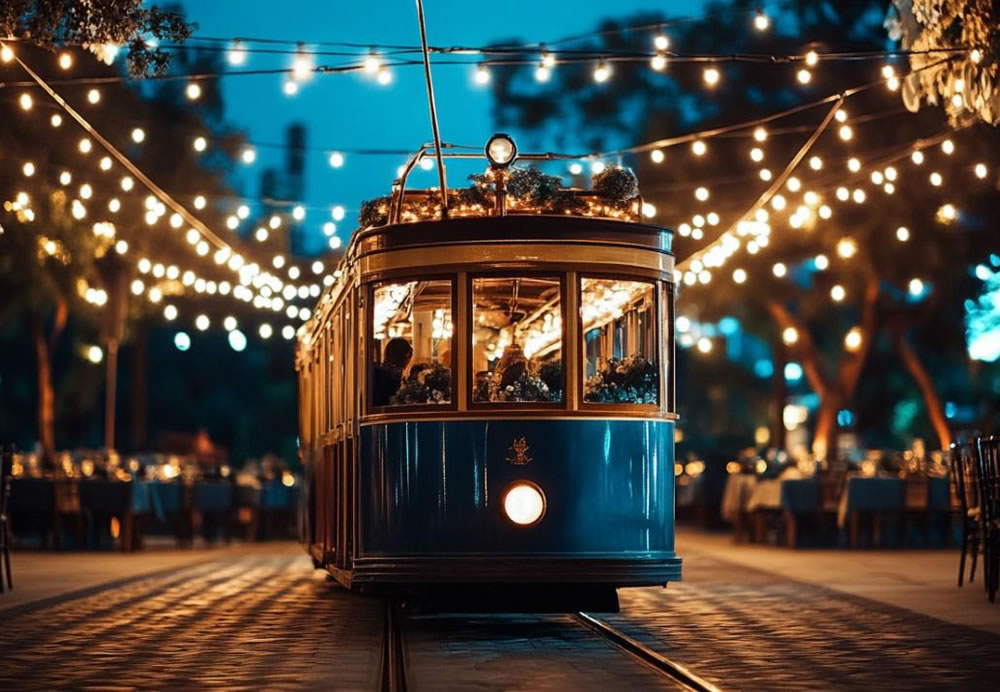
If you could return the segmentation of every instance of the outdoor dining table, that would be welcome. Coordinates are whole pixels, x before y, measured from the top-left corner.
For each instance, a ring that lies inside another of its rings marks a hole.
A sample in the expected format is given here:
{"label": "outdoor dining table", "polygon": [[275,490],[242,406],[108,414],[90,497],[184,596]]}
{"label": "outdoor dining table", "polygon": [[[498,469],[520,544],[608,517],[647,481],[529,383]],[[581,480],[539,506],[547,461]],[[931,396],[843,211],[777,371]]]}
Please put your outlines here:
{"label": "outdoor dining table", "polygon": [[775,511],[783,513],[785,523],[786,543],[793,548],[797,541],[797,527],[798,517],[803,514],[818,512],[820,507],[820,486],[817,478],[777,478],[759,480],[750,493],[746,507],[748,512],[755,516],[754,528],[755,540],[763,540],[764,526],[767,512]]}
{"label": "outdoor dining table", "polygon": [[901,519],[905,511],[927,512],[948,512],[951,503],[948,477],[939,476],[903,478],[893,477],[879,477],[849,476],[839,502],[837,516],[838,528],[848,528],[849,547],[856,547],[858,540],[858,523],[862,512],[873,516],[873,543],[877,545],[880,539],[881,521],[884,515],[895,515]]}

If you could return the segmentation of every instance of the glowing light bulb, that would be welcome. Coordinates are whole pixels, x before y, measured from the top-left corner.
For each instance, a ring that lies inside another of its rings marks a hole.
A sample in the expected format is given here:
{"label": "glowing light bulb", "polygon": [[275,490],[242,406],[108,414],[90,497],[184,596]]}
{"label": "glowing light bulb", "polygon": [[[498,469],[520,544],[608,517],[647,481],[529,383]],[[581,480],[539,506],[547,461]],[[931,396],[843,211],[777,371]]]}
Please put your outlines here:
{"label": "glowing light bulb", "polygon": [[64,52],[59,55],[58,62],[59,67],[64,70],[68,70],[72,67],[73,61],[71,54]]}
{"label": "glowing light bulb", "polygon": [[954,143],[951,139],[947,139],[942,142],[941,147],[942,151],[947,155],[950,155],[954,153],[955,147]]}
{"label": "glowing light bulb", "polygon": [[664,51],[668,49],[669,45],[669,37],[662,33],[655,36],[653,41],[655,49],[659,51]]}
{"label": "glowing light bulb", "polygon": [[376,53],[372,52],[364,59],[363,66],[364,71],[370,75],[375,75],[379,70],[382,64],[380,57]]}
{"label": "glowing light bulb", "polygon": [[754,18],[754,25],[755,29],[762,32],[767,30],[770,26],[770,19],[762,10],[758,10]]}
{"label": "glowing light bulb", "polygon": [[896,238],[901,242],[907,242],[910,238],[910,232],[908,228],[904,226],[900,226],[896,231]]}
{"label": "glowing light bulb", "polygon": [[764,156],[763,150],[757,147],[751,149],[750,154],[751,159],[755,162],[759,162],[763,160]]}
{"label": "glowing light bulb", "polygon": [[199,152],[203,152],[207,147],[207,142],[206,138],[202,136],[197,136],[193,141],[193,147],[195,151]]}
{"label": "glowing light bulb", "polygon": [[203,331],[207,330],[210,325],[210,321],[207,315],[201,314],[197,316],[195,321],[195,325],[198,330]]}
{"label": "glowing light bulb", "polygon": [[695,196],[697,200],[703,202],[709,199],[710,195],[709,190],[705,187],[698,187],[695,191]]}
{"label": "glowing light bulb", "polygon": [[801,188],[801,181],[797,177],[793,176],[786,181],[786,186],[790,192],[798,192]]}
{"label": "glowing light bulb", "polygon": [[202,93],[202,88],[197,82],[193,82],[188,84],[185,90],[185,94],[188,99],[193,101],[197,100],[201,97]]}
{"label": "glowing light bulb", "polygon": [[666,56],[661,53],[657,53],[656,55],[651,58],[650,63],[651,68],[656,71],[661,71],[665,69],[667,65],[667,60]]}
{"label": "glowing light bulb", "polygon": [[768,134],[765,128],[761,127],[758,127],[754,130],[753,135],[754,139],[758,142],[763,142],[768,138]]}
{"label": "glowing light bulb", "polygon": [[306,214],[305,209],[302,205],[297,205],[293,207],[292,216],[296,221],[300,221],[304,219]]}
{"label": "glowing light bulb", "polygon": [[818,63],[819,57],[816,51],[811,50],[806,53],[805,58],[805,64],[811,67],[816,65]]}
{"label": "glowing light bulb", "polygon": [[981,179],[985,179],[988,174],[988,170],[986,165],[982,163],[977,163],[974,168],[974,172],[977,177]]}
{"label": "glowing light bulb", "polygon": [[924,291],[924,282],[918,278],[914,278],[910,280],[908,286],[908,290],[911,295],[916,296],[920,296]]}
{"label": "glowing light bulb", "polygon": [[830,293],[831,298],[836,302],[840,302],[844,300],[846,296],[846,291],[843,286],[838,284],[832,287]]}
{"label": "glowing light bulb", "polygon": [[344,217],[346,212],[344,207],[340,205],[337,205],[332,208],[331,213],[332,218],[336,221],[341,221]]}
{"label": "glowing light bulb", "polygon": [[861,167],[861,162],[857,158],[853,157],[848,160],[847,164],[848,168],[851,172],[856,173],[860,171]]}
{"label": "glowing light bulb", "polygon": [[95,89],[90,89],[87,94],[87,99],[90,104],[96,104],[100,101],[101,97],[99,90]]}
{"label": "glowing light bulb", "polygon": [[816,269],[822,271],[827,269],[829,265],[829,259],[825,255],[821,254],[815,257],[813,261]]}
{"label": "glowing light bulb", "polygon": [[535,69],[534,73],[534,77],[536,81],[541,83],[545,83],[549,81],[551,77],[551,69],[545,65],[541,64]]}
{"label": "glowing light bulb", "polygon": [[941,174],[935,171],[930,174],[929,179],[930,183],[937,188],[943,184],[943,178]]}
{"label": "glowing light bulb", "polygon": [[0,60],[4,63],[8,63],[12,61],[15,57],[14,53],[8,46],[4,45],[0,50]]}
{"label": "glowing light bulb", "polygon": [[695,140],[692,144],[692,152],[697,156],[703,156],[707,150],[707,146],[704,141],[700,140]]}
{"label": "glowing light bulb", "polygon": [[925,157],[923,152],[919,151],[914,151],[911,155],[912,162],[916,165],[921,165],[924,161]]}
{"label": "glowing light bulb", "polygon": [[594,70],[593,75],[594,80],[598,83],[604,83],[611,77],[611,70],[605,62],[602,60]]}
{"label": "glowing light bulb", "polygon": [[847,333],[844,340],[845,348],[850,352],[855,352],[860,349],[863,341],[861,330],[857,327],[853,327]]}
{"label": "glowing light bulb", "polygon": [[247,55],[245,45],[242,41],[234,40],[227,52],[227,59],[230,64],[234,66],[239,66],[245,63]]}
{"label": "glowing light bulb", "polygon": [[247,165],[250,165],[254,163],[256,159],[256,151],[252,146],[247,146],[242,150],[241,157],[242,162]]}
{"label": "glowing light bulb", "polygon": [[738,268],[733,271],[732,277],[734,282],[738,284],[743,284],[747,279],[747,275],[746,271],[740,268]]}
{"label": "glowing light bulb", "polygon": [[486,85],[490,82],[491,76],[490,72],[485,65],[478,65],[474,73],[474,82],[478,85],[482,86]]}
{"label": "glowing light bulb", "polygon": [[836,249],[838,256],[844,259],[849,259],[855,255],[857,251],[857,243],[851,238],[842,238],[837,244]]}
{"label": "glowing light bulb", "polygon": [[329,165],[334,168],[341,168],[344,164],[344,155],[339,152],[331,152],[329,159]]}
{"label": "glowing light bulb", "polygon": [[703,70],[703,79],[706,85],[713,87],[717,85],[721,78],[721,72],[716,68],[710,67]]}
{"label": "glowing light bulb", "polygon": [[387,68],[383,66],[378,71],[376,76],[376,80],[379,85],[385,86],[389,85],[392,81],[392,74]]}
{"label": "glowing light bulb", "polygon": [[853,130],[850,126],[845,124],[846,125],[842,125],[838,132],[841,139],[845,141],[850,141],[853,137]]}
{"label": "glowing light bulb", "polygon": [[653,162],[658,164],[663,162],[665,158],[665,155],[661,149],[655,149],[650,152],[650,157]]}
{"label": "glowing light bulb", "polygon": [[110,157],[106,156],[100,160],[99,164],[99,168],[103,171],[108,171],[112,166],[112,161]]}
{"label": "glowing light bulb", "polygon": [[193,203],[196,209],[200,210],[205,208],[206,204],[206,199],[203,195],[199,195],[194,198]]}
{"label": "glowing light bulb", "polygon": [[93,146],[91,140],[87,138],[82,138],[78,144],[78,148],[81,153],[87,154],[91,152]]}
{"label": "glowing light bulb", "polygon": [[822,169],[823,165],[822,159],[818,156],[812,156],[809,161],[809,165],[811,169],[817,171]]}
{"label": "glowing light bulb", "polygon": [[68,171],[64,171],[60,174],[59,181],[63,186],[71,184],[72,179],[72,174]]}
{"label": "glowing light bulb", "polygon": [[801,84],[805,85],[811,82],[812,74],[809,70],[803,68],[798,71],[796,75],[797,81]]}
{"label": "glowing light bulb", "polygon": [[57,113],[52,115],[50,119],[50,123],[52,127],[57,127],[61,126],[62,122],[62,116]]}
{"label": "glowing light bulb", "polygon": [[773,275],[779,278],[784,277],[787,273],[787,268],[784,263],[778,262],[773,265],[772,269]]}
{"label": "glowing light bulb", "polygon": [[799,336],[798,331],[793,327],[788,327],[783,330],[782,335],[783,342],[787,345],[792,345],[798,342]]}

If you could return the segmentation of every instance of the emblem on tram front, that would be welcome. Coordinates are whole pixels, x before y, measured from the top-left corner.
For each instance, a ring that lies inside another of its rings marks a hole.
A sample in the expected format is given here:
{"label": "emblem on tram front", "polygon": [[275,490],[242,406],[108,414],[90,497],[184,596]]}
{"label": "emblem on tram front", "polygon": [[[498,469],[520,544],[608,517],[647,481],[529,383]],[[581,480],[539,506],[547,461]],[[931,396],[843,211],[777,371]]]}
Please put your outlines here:
{"label": "emblem on tram front", "polygon": [[511,464],[516,465],[524,465],[530,463],[533,459],[527,453],[529,446],[524,436],[513,440],[511,445],[507,450],[513,453],[513,457],[507,457],[506,461]]}

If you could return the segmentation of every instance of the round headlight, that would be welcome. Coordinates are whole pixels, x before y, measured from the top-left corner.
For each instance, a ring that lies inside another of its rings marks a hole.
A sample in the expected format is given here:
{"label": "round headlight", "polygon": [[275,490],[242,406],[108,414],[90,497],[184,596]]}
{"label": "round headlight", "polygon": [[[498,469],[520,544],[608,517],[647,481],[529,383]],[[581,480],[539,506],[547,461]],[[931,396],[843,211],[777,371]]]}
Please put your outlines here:
{"label": "round headlight", "polygon": [[509,135],[502,133],[498,133],[491,137],[486,146],[486,155],[492,167],[504,168],[510,165],[515,159],[517,154],[517,150],[515,142]]}
{"label": "round headlight", "polygon": [[546,507],[545,497],[540,487],[530,482],[518,482],[509,487],[503,495],[503,509],[508,518],[513,522],[521,526],[528,526],[538,523],[544,515]]}

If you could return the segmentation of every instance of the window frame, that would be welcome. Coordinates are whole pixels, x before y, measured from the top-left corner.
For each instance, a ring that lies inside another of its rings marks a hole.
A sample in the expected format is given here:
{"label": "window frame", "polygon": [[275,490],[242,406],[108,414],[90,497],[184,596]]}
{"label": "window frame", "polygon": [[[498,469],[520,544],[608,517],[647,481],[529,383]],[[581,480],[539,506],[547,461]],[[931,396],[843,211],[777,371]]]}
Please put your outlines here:
{"label": "window frame", "polygon": [[[468,316],[466,331],[464,335],[466,346],[466,369],[467,411],[521,411],[540,410],[545,411],[568,410],[570,406],[567,385],[566,363],[568,354],[568,334],[567,293],[568,287],[567,270],[561,268],[552,270],[542,269],[519,270],[509,269],[478,272],[469,272],[466,279],[467,293],[466,311]],[[543,402],[478,402],[474,401],[475,379],[472,354],[473,350],[472,335],[475,321],[474,304],[474,280],[479,279],[515,279],[522,278],[559,279],[559,302],[562,327],[560,344],[562,365],[562,397],[561,401]]]}
{"label": "window frame", "polygon": [[657,402],[653,404],[597,402],[585,401],[586,367],[586,350],[585,333],[582,315],[576,315],[579,358],[576,371],[578,398],[577,405],[580,411],[591,413],[602,412],[620,412],[643,414],[654,412],[661,413],[665,411],[664,380],[664,366],[662,354],[664,346],[663,337],[663,315],[662,284],[668,283],[659,278],[618,272],[602,272],[580,271],[577,275],[575,290],[578,310],[582,307],[583,283],[585,279],[598,279],[635,282],[647,284],[652,287],[653,306],[650,315],[656,320],[652,327],[654,334],[654,348],[657,355],[657,370],[659,379],[657,385]]}
{"label": "window frame", "polygon": [[456,272],[446,274],[417,274],[391,275],[368,282],[365,286],[365,342],[367,346],[363,365],[364,371],[366,414],[372,415],[414,412],[457,412],[457,375],[456,360],[457,356],[455,345],[456,335],[454,330],[451,339],[451,391],[450,402],[435,404],[434,403],[374,406],[373,401],[374,345],[376,341],[374,337],[374,316],[375,290],[380,285],[416,282],[447,281],[450,285],[450,308],[453,327],[457,324],[457,299],[458,277]]}

